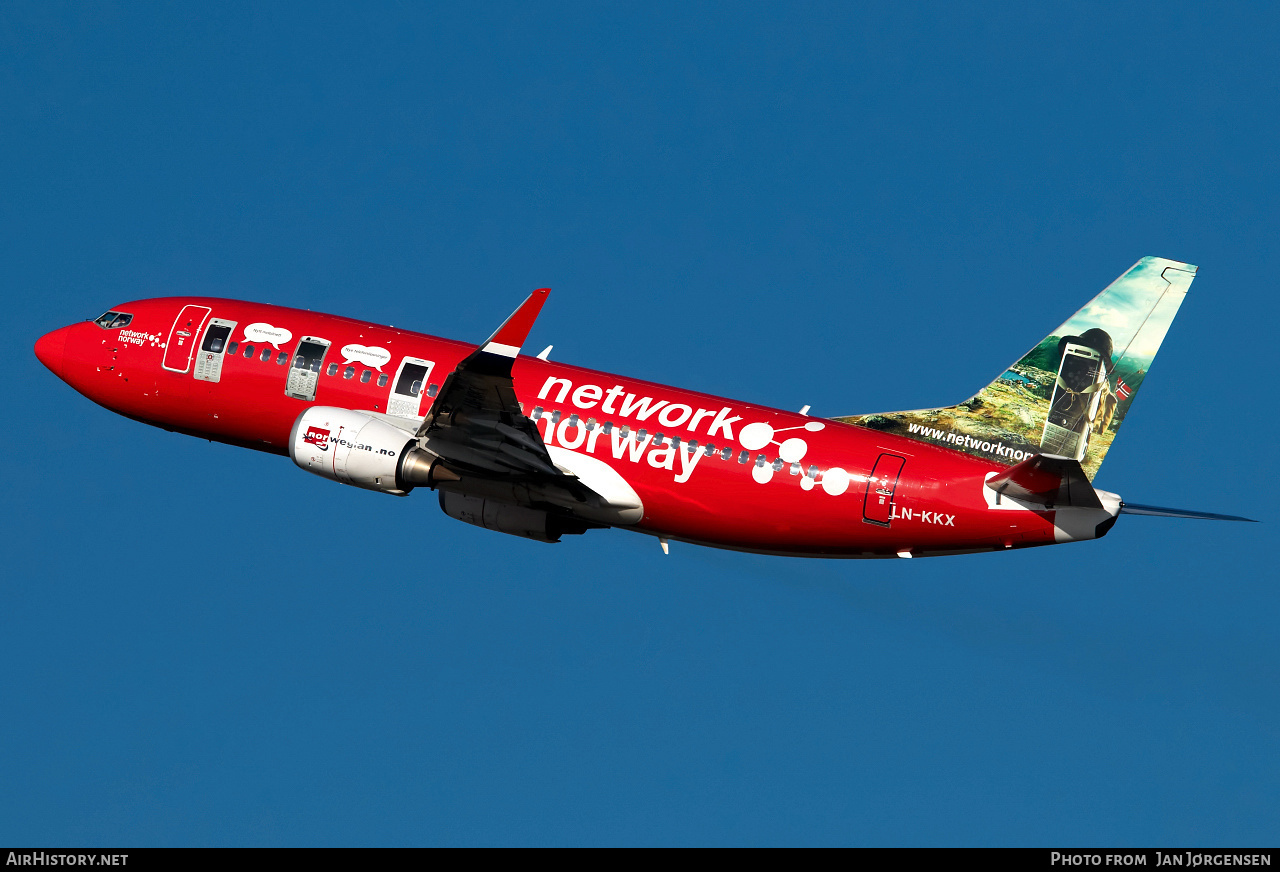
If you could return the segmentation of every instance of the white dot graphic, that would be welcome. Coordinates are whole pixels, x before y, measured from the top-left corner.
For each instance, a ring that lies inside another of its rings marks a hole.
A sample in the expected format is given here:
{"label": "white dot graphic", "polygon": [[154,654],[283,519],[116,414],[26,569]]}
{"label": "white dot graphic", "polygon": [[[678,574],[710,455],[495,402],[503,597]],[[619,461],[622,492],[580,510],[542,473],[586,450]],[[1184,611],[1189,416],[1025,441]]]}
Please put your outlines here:
{"label": "white dot graphic", "polygon": [[839,496],[847,490],[850,480],[849,474],[843,468],[833,467],[823,472],[821,485],[830,496]]}
{"label": "white dot graphic", "polygon": [[799,462],[804,456],[807,450],[807,444],[803,439],[797,438],[791,438],[786,440],[780,445],[779,452],[779,456],[785,461],[789,463]]}
{"label": "white dot graphic", "polygon": [[754,451],[762,449],[772,441],[774,433],[773,429],[768,423],[757,422],[745,426],[739,432],[739,442],[744,448],[750,451]]}
{"label": "white dot graphic", "polygon": [[[777,459],[788,464],[799,464],[808,452],[808,444],[804,439],[797,437],[788,438],[779,443],[774,441],[775,437],[788,431],[803,430],[809,432],[818,432],[825,428],[825,422],[808,420],[805,424],[777,429],[765,422],[756,422],[743,426],[739,431],[738,440],[742,447],[749,451],[759,451],[770,445],[778,445]],[[829,487],[824,483],[829,493],[843,493],[848,486],[848,475],[840,469]],[[752,470],[752,478],[762,484],[772,480],[774,471],[769,463],[763,467],[755,466]],[[815,481],[804,475],[800,485],[805,491],[812,490]],[[840,478],[843,474],[843,485]]]}

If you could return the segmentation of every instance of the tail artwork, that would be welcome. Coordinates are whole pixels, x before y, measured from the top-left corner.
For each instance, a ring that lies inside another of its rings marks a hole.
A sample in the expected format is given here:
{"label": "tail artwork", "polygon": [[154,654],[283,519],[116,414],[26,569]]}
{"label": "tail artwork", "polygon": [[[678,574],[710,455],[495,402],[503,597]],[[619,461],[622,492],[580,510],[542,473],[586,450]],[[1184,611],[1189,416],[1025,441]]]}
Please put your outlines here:
{"label": "tail artwork", "polygon": [[842,417],[833,419],[955,449],[1005,465],[1014,465],[1037,453],[1078,460],[1091,482],[1105,456],[1196,273],[1198,267],[1157,257],[1145,257],[970,400],[945,408]]}

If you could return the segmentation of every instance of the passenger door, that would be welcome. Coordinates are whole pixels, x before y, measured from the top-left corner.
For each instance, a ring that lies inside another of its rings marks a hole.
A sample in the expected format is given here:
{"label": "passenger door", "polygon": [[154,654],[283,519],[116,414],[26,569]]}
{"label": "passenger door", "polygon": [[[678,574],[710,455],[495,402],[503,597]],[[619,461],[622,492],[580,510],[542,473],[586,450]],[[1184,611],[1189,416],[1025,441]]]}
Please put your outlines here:
{"label": "passenger door", "polygon": [[210,313],[210,307],[195,305],[186,305],[180,312],[174,322],[165,346],[165,351],[162,363],[163,368],[172,372],[185,373],[189,370],[193,353],[197,345],[196,338],[205,319]]}

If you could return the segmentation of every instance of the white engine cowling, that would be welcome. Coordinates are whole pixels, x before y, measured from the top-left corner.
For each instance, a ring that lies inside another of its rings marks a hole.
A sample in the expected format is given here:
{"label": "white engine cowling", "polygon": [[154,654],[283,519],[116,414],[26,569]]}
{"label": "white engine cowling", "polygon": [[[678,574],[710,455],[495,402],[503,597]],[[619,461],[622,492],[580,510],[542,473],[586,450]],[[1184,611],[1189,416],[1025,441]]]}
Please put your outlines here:
{"label": "white engine cowling", "polygon": [[302,469],[342,483],[400,496],[406,495],[417,482],[407,483],[400,473],[403,461],[412,453],[426,454],[419,449],[414,434],[367,414],[343,408],[317,406],[304,411],[295,422],[290,436],[289,451],[291,458]]}

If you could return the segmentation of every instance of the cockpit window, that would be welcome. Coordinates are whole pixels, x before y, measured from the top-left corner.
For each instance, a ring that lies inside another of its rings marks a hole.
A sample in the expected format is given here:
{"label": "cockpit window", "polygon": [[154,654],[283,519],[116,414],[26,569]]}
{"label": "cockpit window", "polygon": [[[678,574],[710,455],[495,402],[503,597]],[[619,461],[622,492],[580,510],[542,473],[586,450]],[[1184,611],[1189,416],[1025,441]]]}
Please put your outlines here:
{"label": "cockpit window", "polygon": [[93,322],[104,329],[116,329],[126,326],[131,322],[133,315],[114,311],[108,311]]}

